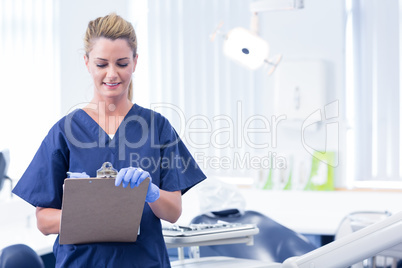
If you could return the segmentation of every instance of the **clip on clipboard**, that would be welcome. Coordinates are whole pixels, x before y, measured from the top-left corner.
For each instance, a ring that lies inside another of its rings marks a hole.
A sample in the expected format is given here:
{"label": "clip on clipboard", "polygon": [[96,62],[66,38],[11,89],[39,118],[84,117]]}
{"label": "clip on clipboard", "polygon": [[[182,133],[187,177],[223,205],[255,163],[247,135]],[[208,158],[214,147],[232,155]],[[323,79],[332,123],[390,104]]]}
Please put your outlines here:
{"label": "clip on clipboard", "polygon": [[146,179],[137,187],[131,188],[130,186],[123,188],[122,186],[116,187],[114,178],[96,178],[70,179],[66,178],[64,182],[64,190],[62,208],[59,243],[62,244],[75,244],[105,242],[135,242],[137,238],[137,234],[140,224],[146,196],[150,179]]}

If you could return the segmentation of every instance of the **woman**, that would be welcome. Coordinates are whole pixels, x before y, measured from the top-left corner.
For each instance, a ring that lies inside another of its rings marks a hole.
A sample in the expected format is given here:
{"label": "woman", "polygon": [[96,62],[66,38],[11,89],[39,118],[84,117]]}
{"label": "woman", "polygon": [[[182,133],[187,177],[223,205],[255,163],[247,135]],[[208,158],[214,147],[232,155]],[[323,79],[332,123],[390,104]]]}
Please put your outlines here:
{"label": "woman", "polygon": [[86,53],[84,57],[85,63],[94,83],[94,98],[85,108],[76,110],[64,117],[54,125],[42,143],[34,158],[15,188],[13,192],[36,207],[37,224],[40,231],[46,235],[59,233],[63,182],[68,171],[83,177],[85,171],[92,178],[104,162],[111,162],[116,169],[120,170],[116,178],[116,187],[137,186],[145,177],[150,177],[152,182],[149,186],[140,227],[140,234],[135,243],[99,243],[75,245],[60,245],[57,238],[54,245],[54,252],[56,259],[56,267],[170,267],[169,260],[161,229],[161,219],[171,222],[177,221],[181,214],[181,194],[205,178],[203,174],[169,122],[160,114],[131,103],[132,89],[131,78],[136,66],[138,57],[136,51],[137,45],[135,32],[131,24],[115,14],[112,14],[90,21],[84,40]]}

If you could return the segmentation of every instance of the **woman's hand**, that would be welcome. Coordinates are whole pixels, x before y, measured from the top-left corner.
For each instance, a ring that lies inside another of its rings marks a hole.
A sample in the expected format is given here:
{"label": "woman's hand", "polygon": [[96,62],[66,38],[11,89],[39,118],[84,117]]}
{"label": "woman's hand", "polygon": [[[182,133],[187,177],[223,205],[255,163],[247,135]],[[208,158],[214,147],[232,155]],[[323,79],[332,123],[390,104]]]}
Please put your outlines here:
{"label": "woman's hand", "polygon": [[128,167],[130,168],[124,168],[119,171],[116,177],[115,184],[118,187],[122,182],[124,189],[130,184],[131,188],[138,187],[147,177],[150,181],[145,201],[149,203],[155,202],[160,196],[160,189],[156,185],[152,183],[152,179],[149,173],[145,171],[140,168]]}
{"label": "woman's hand", "polygon": [[131,167],[129,168],[124,168],[120,170],[116,177],[115,184],[117,187],[122,183],[124,188],[130,184],[131,188],[137,187],[143,181],[147,178],[150,178],[150,181],[145,201],[148,202],[154,214],[159,218],[173,223],[177,221],[181,214],[182,210],[181,195],[181,191],[176,191],[172,192],[161,190],[154,184],[152,183],[152,179],[149,173],[145,171],[140,168],[135,168]]}

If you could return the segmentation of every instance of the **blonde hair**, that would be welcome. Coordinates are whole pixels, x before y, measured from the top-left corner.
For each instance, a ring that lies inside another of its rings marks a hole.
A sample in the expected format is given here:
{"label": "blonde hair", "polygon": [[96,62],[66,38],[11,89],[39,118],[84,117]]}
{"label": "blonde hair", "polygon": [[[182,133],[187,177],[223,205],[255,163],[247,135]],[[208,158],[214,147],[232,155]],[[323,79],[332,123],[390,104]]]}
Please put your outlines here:
{"label": "blonde hair", "polygon": [[[98,38],[102,37],[113,40],[120,39],[125,39],[133,52],[133,57],[136,58],[137,44],[137,40],[134,28],[133,28],[132,24],[114,13],[110,14],[96,19],[89,22],[85,35],[84,40],[84,44],[86,56],[89,57],[89,53],[92,49],[94,43]],[[133,90],[132,81],[130,81],[128,92],[128,98],[131,102],[133,95]]]}

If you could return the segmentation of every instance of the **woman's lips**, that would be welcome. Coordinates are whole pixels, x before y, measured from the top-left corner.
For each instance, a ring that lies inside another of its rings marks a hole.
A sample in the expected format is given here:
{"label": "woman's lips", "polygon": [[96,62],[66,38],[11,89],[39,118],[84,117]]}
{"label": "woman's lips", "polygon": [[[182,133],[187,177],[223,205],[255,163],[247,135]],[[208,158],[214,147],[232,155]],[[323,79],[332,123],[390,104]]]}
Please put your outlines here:
{"label": "woman's lips", "polygon": [[109,89],[113,89],[117,88],[120,84],[121,83],[110,83],[104,82],[103,84]]}

